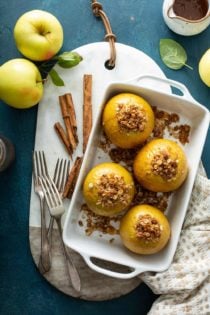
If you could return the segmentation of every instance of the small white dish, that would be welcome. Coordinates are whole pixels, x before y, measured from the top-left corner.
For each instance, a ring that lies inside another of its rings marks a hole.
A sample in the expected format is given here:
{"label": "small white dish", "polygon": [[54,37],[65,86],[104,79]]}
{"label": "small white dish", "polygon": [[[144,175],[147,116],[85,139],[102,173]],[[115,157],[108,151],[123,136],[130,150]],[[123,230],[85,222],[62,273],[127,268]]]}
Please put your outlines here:
{"label": "small white dish", "polygon": [[[178,82],[149,75],[143,75],[128,82],[130,83],[112,83],[107,87],[96,117],[89,140],[84,159],[72,199],[64,225],[63,238],[66,245],[81,254],[89,267],[96,271],[106,275],[118,278],[125,279],[131,278],[143,272],[148,271],[160,272],[167,269],[172,261],[178,242],[180,233],[187,209],[202,152],[206,137],[209,124],[209,110],[194,100],[185,86]],[[84,202],[82,194],[82,187],[83,181],[88,171],[96,164],[106,161],[110,161],[110,157],[104,153],[102,157],[102,150],[98,148],[98,143],[100,135],[102,131],[101,120],[101,116],[104,104],[114,95],[122,92],[129,92],[137,94],[146,99],[152,105],[169,112],[176,112],[180,117],[181,121],[191,126],[190,143],[183,147],[188,158],[189,170],[189,174],[187,179],[180,189],[173,193],[166,213],[171,226],[172,235],[170,240],[166,247],[159,253],[147,256],[134,254],[126,249],[123,245],[119,236],[115,237],[114,242],[109,242],[110,237],[100,237],[99,233],[94,233],[88,237],[83,229],[78,223],[81,206]],[[94,258],[96,258],[121,265],[128,266],[131,270],[127,273],[117,272],[95,264]],[[176,88],[181,91],[182,95],[177,95],[162,91],[158,91],[158,84],[165,84]],[[146,87],[143,83],[147,79],[155,81],[156,89]]]}

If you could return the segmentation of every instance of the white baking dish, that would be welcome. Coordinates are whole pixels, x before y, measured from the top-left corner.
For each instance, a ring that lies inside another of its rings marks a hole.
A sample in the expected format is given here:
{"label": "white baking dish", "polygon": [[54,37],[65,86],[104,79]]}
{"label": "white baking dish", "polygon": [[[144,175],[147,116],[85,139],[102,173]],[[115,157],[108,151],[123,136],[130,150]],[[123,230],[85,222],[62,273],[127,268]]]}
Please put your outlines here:
{"label": "white baking dish", "polygon": [[[81,170],[64,225],[63,238],[66,245],[81,254],[89,267],[96,271],[113,277],[125,279],[131,278],[145,271],[162,271],[168,268],[173,258],[190,198],[192,189],[205,140],[209,124],[209,111],[203,106],[194,100],[185,86],[175,81],[145,75],[134,79],[128,83],[113,83],[109,85],[105,92],[92,130]],[[189,165],[189,174],[187,179],[180,189],[173,193],[166,213],[170,223],[172,233],[170,241],[164,249],[160,252],[149,256],[133,254],[124,247],[118,235],[115,238],[114,242],[109,242],[110,236],[101,237],[100,233],[95,232],[89,236],[86,235],[84,229],[78,223],[81,206],[84,202],[81,190],[84,178],[89,170],[96,164],[110,160],[109,156],[105,154],[102,157],[102,150],[98,148],[98,142],[101,131],[101,114],[104,105],[111,96],[122,92],[129,92],[138,94],[145,98],[149,103],[169,112],[176,112],[180,117],[182,122],[189,124],[191,126],[190,143],[184,146]],[[129,267],[128,272],[114,271],[98,265],[93,258],[98,258],[110,262]],[[158,91],[158,84],[165,83],[181,91],[181,95],[172,94]],[[155,80],[157,88],[153,89],[144,86],[144,81],[148,79]]]}

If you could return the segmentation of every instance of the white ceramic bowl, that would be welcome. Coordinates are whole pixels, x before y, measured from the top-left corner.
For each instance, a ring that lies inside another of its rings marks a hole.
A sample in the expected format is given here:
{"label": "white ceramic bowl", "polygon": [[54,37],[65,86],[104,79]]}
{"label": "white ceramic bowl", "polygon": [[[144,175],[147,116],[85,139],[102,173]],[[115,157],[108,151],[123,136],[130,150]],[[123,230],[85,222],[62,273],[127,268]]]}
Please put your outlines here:
{"label": "white ceramic bowl", "polygon": [[176,16],[174,12],[172,7],[174,2],[174,0],[164,0],[163,5],[162,11],[163,15],[163,18],[167,26],[174,32],[181,35],[188,36],[196,35],[200,33],[206,29],[209,26],[210,22],[210,0],[208,0],[208,4],[209,8],[207,13],[206,16],[198,20],[187,20],[183,18]]}
{"label": "white ceramic bowl", "polygon": [[[209,124],[209,110],[194,100],[185,86],[175,81],[154,77],[149,75],[136,78],[129,83],[111,83],[106,90],[99,108],[97,117],[94,123],[77,183],[67,215],[64,226],[63,237],[65,244],[82,255],[88,266],[96,271],[112,277],[125,279],[131,278],[145,271],[152,271],[159,272],[167,269],[172,261],[178,243],[179,237],[191,194],[207,132]],[[166,247],[159,253],[147,256],[134,254],[126,249],[123,245],[119,236],[116,236],[114,242],[109,242],[111,236],[100,237],[99,233],[94,232],[90,237],[86,235],[83,227],[78,224],[81,212],[81,206],[84,202],[82,194],[82,187],[83,181],[88,171],[96,164],[102,163],[104,161],[110,161],[110,157],[97,147],[100,135],[102,131],[101,124],[101,116],[104,104],[114,95],[122,92],[129,92],[138,94],[147,100],[149,103],[169,112],[176,112],[180,117],[182,122],[191,125],[190,143],[184,146],[189,165],[189,174],[186,181],[177,191],[173,193],[166,213],[171,226],[172,235],[170,240]],[[111,270],[98,265],[93,258],[98,258],[110,262],[130,267],[129,271],[125,273]],[[158,84],[164,83],[174,87],[181,91],[182,96],[158,91]],[[147,78],[156,82],[157,89],[151,89],[142,84]]]}

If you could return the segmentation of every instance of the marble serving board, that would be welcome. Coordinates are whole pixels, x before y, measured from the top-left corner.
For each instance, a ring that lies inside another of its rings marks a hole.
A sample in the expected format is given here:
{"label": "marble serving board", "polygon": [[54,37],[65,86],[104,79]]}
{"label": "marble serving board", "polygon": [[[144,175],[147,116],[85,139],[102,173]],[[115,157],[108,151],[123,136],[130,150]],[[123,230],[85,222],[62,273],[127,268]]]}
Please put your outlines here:
{"label": "marble serving board", "polygon": [[[92,74],[93,79],[92,88],[92,96],[93,120],[96,116],[97,110],[107,85],[114,81],[123,82],[144,74],[150,74],[165,78],[164,74],[157,64],[148,56],[144,53],[132,47],[122,44],[116,43],[116,51],[117,55],[115,69],[109,70],[105,67],[105,63],[109,58],[110,53],[109,48],[109,44],[105,42],[99,42],[86,45],[78,48],[74,50],[83,57],[83,61],[76,67],[69,69],[64,69],[56,65],[55,68],[64,81],[65,87],[56,87],[48,76],[44,90],[44,95],[38,106],[38,111],[35,144],[35,150],[44,150],[46,157],[49,171],[52,176],[56,161],[58,157],[65,158],[69,158],[53,127],[55,122],[63,123],[58,99],[59,95],[71,92],[75,108],[78,128],[79,145],[74,153],[72,163],[77,156],[82,156],[82,126],[83,104],[83,78],[84,74]],[[52,269],[43,275],[49,282],[59,290],[71,296],[77,297],[88,300],[106,300],[121,296],[131,291],[139,285],[141,281],[139,278],[135,278],[127,280],[121,280],[108,277],[90,270],[79,254],[69,250],[78,269],[81,279],[81,291],[78,295],[69,284],[66,271],[65,263],[57,230],[55,226],[53,231],[52,254]],[[29,225],[29,233],[30,245],[32,256],[36,265],[38,265],[40,250],[40,218],[39,199],[35,193],[32,179]],[[155,89],[170,92],[170,87],[162,82],[157,87],[153,81],[148,79],[140,83]],[[66,210],[67,212],[71,200],[64,200]],[[49,214],[47,213],[47,222],[49,222]],[[62,224],[65,219],[65,213],[62,219]]]}

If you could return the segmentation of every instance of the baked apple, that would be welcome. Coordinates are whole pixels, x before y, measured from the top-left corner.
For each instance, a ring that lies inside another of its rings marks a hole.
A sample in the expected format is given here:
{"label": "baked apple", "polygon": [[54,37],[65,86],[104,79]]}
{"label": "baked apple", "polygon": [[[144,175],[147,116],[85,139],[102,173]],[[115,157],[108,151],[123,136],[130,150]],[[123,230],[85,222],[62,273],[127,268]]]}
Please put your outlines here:
{"label": "baked apple", "polygon": [[134,182],[131,174],[122,166],[116,163],[110,162],[99,164],[92,168],[85,178],[83,186],[83,195],[86,202],[89,208],[95,213],[99,215],[108,216],[112,216],[117,214],[128,208],[134,196],[135,190]]}
{"label": "baked apple", "polygon": [[155,120],[153,111],[150,105],[146,100],[139,96],[131,93],[123,93],[116,95],[109,100],[105,106],[103,111],[102,122],[105,133],[112,143],[119,147],[124,148],[132,148],[144,142],[148,138],[152,131],[154,127],[154,120]]}
{"label": "baked apple", "polygon": [[143,187],[149,190],[156,192],[169,192],[178,189],[186,179],[188,172],[188,167],[186,155],[180,145],[179,145],[174,141],[166,139],[155,139],[146,144],[138,153],[134,160],[133,169],[136,178]]}
{"label": "baked apple", "polygon": [[149,205],[144,204],[142,205],[138,205],[132,208],[125,214],[121,220],[120,227],[120,236],[125,247],[131,251],[138,254],[153,254],[158,252],[166,246],[170,237],[170,225],[165,215],[161,211],[156,208]]}

